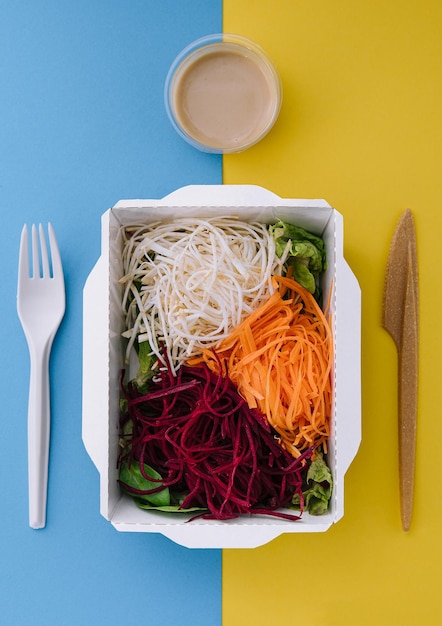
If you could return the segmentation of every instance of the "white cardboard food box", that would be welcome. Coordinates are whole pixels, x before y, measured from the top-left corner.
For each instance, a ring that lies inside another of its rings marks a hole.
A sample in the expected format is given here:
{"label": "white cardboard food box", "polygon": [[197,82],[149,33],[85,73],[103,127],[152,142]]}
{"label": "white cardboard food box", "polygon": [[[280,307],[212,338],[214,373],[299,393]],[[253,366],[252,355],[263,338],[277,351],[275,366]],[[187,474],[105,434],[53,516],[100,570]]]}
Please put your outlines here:
{"label": "white cardboard food box", "polygon": [[[160,200],[122,200],[102,215],[101,254],[84,287],[83,372],[83,414],[82,433],[84,444],[100,475],[100,512],[119,531],[161,533],[182,546],[196,548],[250,548],[264,544],[284,533],[324,532],[344,515],[344,476],[358,449],[361,438],[360,339],[361,297],[358,282],[343,257],[343,217],[324,200],[283,199],[260,187],[236,185],[185,186]],[[121,226],[182,216],[206,217],[217,215],[237,215],[240,219],[272,222],[281,219],[308,229],[324,237],[328,258],[328,269],[324,276],[323,290],[325,294],[332,287],[331,309],[335,348],[334,379],[334,403],[332,419],[332,433],[329,444],[329,460],[334,480],[333,496],[329,512],[321,516],[314,516],[304,513],[298,522],[262,516],[243,516],[237,519],[224,522],[198,519],[188,522],[186,515],[142,510],[119,488],[117,465],[119,430],[119,376],[124,365],[123,330],[123,317],[120,311],[121,292],[118,280],[121,276]]]}

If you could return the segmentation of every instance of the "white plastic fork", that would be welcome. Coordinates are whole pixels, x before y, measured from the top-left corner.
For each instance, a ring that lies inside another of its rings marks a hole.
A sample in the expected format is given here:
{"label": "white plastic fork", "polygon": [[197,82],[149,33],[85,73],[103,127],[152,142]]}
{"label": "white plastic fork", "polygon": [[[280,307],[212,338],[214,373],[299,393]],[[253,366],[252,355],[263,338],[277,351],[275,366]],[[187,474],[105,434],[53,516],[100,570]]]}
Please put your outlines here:
{"label": "white plastic fork", "polygon": [[63,271],[58,246],[52,226],[48,224],[50,256],[49,258],[43,226],[31,226],[31,255],[29,249],[29,239],[28,228],[25,223],[21,235],[19,261],[17,296],[17,311],[28,343],[30,359],[30,377],[28,411],[28,474],[29,496],[29,526],[36,529],[46,527],[46,515],[50,429],[50,392],[49,361],[53,341],[65,311],[65,289]]}

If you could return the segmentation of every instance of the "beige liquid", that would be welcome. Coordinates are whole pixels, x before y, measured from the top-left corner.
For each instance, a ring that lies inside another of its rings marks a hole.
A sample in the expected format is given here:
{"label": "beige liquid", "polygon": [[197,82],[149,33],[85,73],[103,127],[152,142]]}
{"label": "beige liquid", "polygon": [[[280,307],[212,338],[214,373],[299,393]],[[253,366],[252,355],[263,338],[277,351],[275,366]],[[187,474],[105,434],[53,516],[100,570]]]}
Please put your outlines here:
{"label": "beige liquid", "polygon": [[187,135],[204,146],[225,151],[234,151],[252,144],[268,131],[279,111],[279,94],[274,75],[265,63],[258,57],[246,54],[240,47],[234,44],[223,44],[221,49],[215,44],[207,47],[207,51],[177,73],[173,105],[177,121]]}

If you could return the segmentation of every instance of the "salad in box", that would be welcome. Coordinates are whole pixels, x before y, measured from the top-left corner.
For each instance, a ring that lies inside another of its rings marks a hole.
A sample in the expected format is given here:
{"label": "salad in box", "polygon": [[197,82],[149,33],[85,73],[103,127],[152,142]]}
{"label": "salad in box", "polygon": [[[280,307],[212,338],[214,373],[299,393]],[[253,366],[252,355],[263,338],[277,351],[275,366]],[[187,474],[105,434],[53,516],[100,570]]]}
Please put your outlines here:
{"label": "salad in box", "polygon": [[360,393],[360,289],[343,256],[343,217],[325,201],[283,199],[258,186],[187,186],[160,200],[122,200],[102,216],[102,252],[84,287],[83,441],[100,474],[100,511],[119,531],[158,532],[187,547],[255,547],[285,532],[323,532],[342,517],[344,505],[344,475],[358,449],[361,436]]}

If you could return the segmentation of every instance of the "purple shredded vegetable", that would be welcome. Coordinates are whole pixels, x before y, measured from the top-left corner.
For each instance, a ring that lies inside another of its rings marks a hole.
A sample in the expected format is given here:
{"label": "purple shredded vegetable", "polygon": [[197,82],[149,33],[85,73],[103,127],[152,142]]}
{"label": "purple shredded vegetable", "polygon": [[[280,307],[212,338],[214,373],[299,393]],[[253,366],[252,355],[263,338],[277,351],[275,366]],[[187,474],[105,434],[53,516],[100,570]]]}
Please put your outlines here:
{"label": "purple shredded vegetable", "polygon": [[306,459],[312,455],[311,449],[296,460],[281,446],[274,432],[260,412],[250,409],[229,378],[210,371],[203,363],[197,367],[181,366],[176,376],[169,370],[161,372],[160,379],[152,383],[147,394],[141,394],[132,382],[122,388],[127,402],[127,410],[121,419],[122,428],[129,419],[132,423],[132,432],[120,457],[130,463],[136,460],[142,469],[144,463],[155,469],[163,479],[160,485],[149,492],[159,491],[166,486],[186,496],[180,508],[202,507],[208,510],[195,517],[220,520],[232,519],[244,514],[268,514],[291,520],[298,520],[301,516],[277,510],[289,505],[294,494],[298,494],[303,509],[302,476]]}

